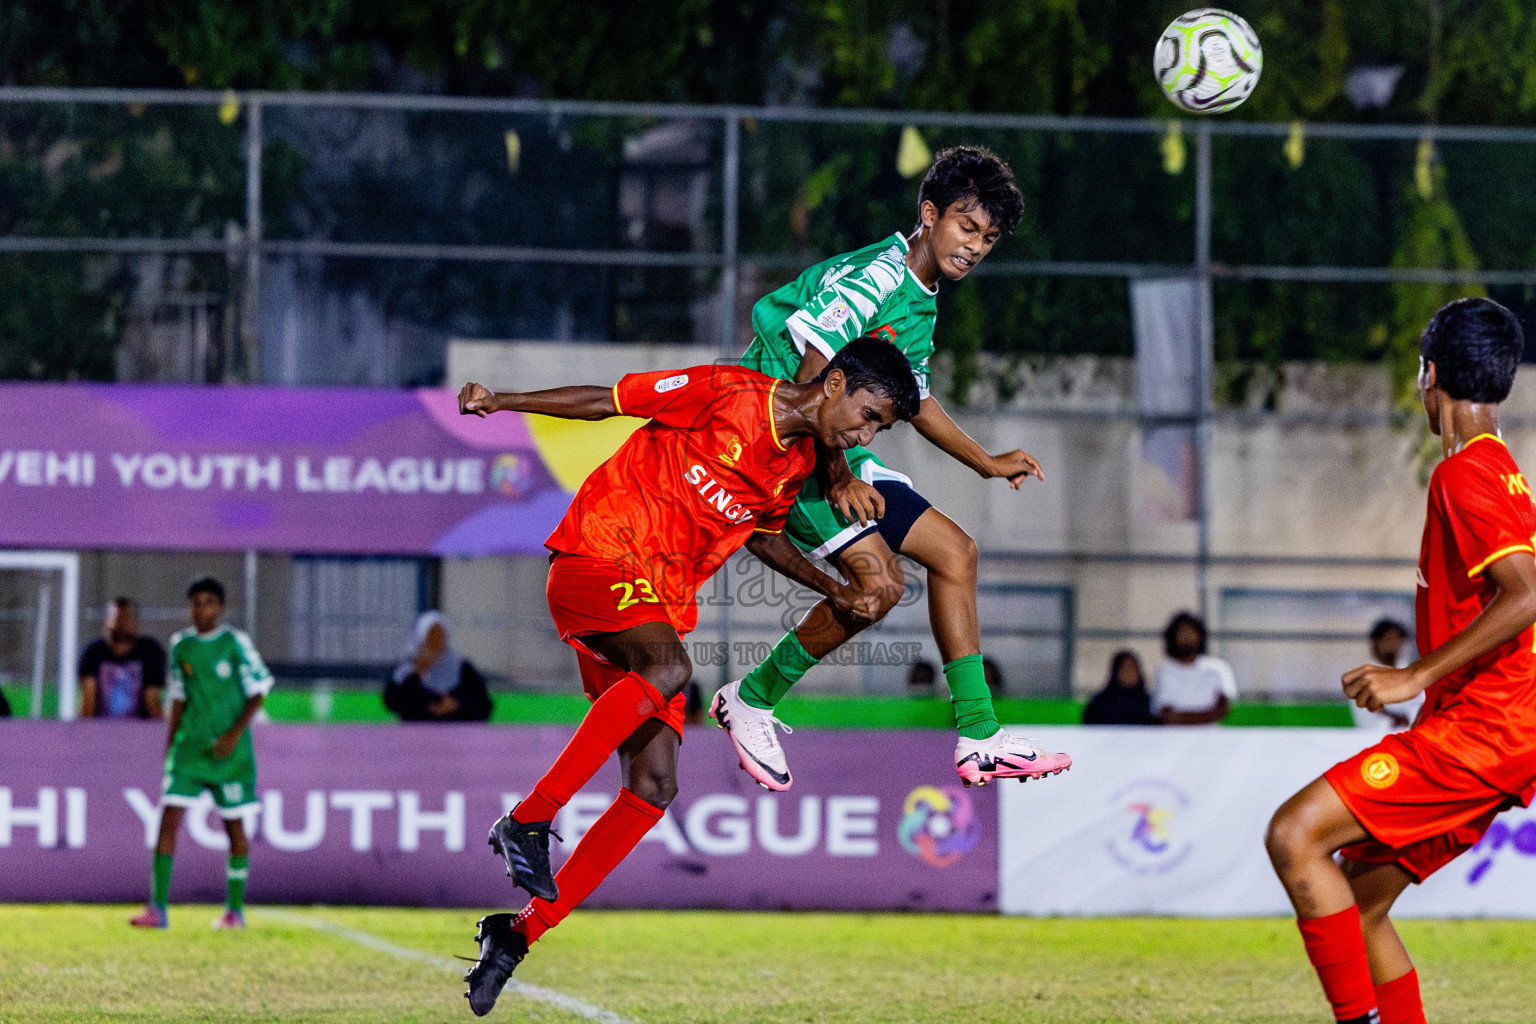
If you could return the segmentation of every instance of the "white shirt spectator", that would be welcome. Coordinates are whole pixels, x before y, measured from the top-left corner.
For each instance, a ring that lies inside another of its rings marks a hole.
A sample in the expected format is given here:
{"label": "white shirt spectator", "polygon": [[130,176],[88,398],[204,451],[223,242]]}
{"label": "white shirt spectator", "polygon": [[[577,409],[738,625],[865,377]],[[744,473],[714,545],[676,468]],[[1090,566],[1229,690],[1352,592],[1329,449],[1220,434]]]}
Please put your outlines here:
{"label": "white shirt spectator", "polygon": [[1190,664],[1170,659],[1163,661],[1158,667],[1155,678],[1155,689],[1152,699],[1152,711],[1155,716],[1166,710],[1184,713],[1204,712],[1216,705],[1220,696],[1224,695],[1234,703],[1238,696],[1234,673],[1229,664],[1222,659],[1208,655],[1200,655]]}

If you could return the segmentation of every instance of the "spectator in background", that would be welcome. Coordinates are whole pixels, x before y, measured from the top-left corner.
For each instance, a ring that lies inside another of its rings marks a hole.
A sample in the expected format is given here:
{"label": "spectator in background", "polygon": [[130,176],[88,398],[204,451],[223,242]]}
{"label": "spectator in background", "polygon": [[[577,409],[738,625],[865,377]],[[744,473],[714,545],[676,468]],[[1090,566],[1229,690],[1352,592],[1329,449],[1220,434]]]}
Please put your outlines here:
{"label": "spectator in background", "polygon": [[934,663],[926,660],[918,660],[911,665],[906,682],[906,691],[909,696],[926,698],[935,696],[937,673]]}
{"label": "spectator in background", "polygon": [[141,635],[136,603],[131,598],[119,597],[107,606],[103,637],[92,642],[83,652],[78,665],[81,699],[79,713],[81,717],[142,718],[163,718],[162,695],[166,680],[166,655],[161,645],[152,638]]}
{"label": "spectator in background", "polygon": [[1237,695],[1235,678],[1228,662],[1207,654],[1207,632],[1204,622],[1188,612],[1180,612],[1169,622],[1164,635],[1167,659],[1158,667],[1151,709],[1165,725],[1200,725],[1217,723],[1226,718]]}
{"label": "spectator in background", "polygon": [[[1391,619],[1382,619],[1373,626],[1369,634],[1372,657],[1375,663],[1394,668],[1404,668],[1413,661],[1412,652],[1407,647],[1408,629],[1401,623]],[[1386,705],[1377,713],[1350,704],[1350,709],[1356,727],[1383,733],[1405,730],[1411,726],[1424,702],[1424,696],[1422,692],[1407,701]]]}
{"label": "spectator in background", "polygon": [[1111,661],[1109,678],[1105,686],[1086,706],[1083,713],[1083,725],[1159,725],[1161,720],[1152,714],[1150,699],[1139,658],[1132,650],[1121,650],[1114,654]]}
{"label": "spectator in background", "polygon": [[421,614],[415,624],[411,649],[395,669],[385,688],[383,698],[386,707],[405,721],[486,721],[490,716],[492,705],[484,678],[475,667],[452,646],[447,619],[440,613],[432,611]]}

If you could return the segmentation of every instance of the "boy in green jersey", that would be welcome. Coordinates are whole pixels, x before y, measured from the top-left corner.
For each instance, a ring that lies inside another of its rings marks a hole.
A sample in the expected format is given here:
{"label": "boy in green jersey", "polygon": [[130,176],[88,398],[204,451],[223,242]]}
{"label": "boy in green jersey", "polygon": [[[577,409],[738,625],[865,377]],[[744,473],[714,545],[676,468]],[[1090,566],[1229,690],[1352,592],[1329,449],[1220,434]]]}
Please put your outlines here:
{"label": "boy in green jersey", "polygon": [[167,698],[171,700],[160,827],[153,868],[151,902],[130,923],[137,927],[168,927],[168,893],[176,838],[187,807],[193,806],[206,788],[211,792],[229,838],[227,903],[223,915],[213,923],[216,928],[244,928],[243,899],[246,885],[249,844],[241,818],[256,807],[256,768],[249,725],[274,681],[248,636],[221,623],[225,600],[223,586],[207,576],[192,583],[187,592],[193,628],[180,631],[170,639]]}
{"label": "boy in green jersey", "polygon": [[[984,478],[1003,478],[1017,490],[1030,474],[1043,479],[1038,462],[1020,449],[992,456],[954,422],[927,389],[939,281],[961,281],[1021,217],[1023,201],[1007,165],[984,147],[962,146],[940,151],[919,189],[919,225],[909,237],[898,233],[863,249],[827,259],[756,303],[752,313],[755,338],[741,360],[743,366],[784,379],[809,381],[849,342],[864,335],[885,339],[902,351],[919,381],[922,407],[912,423],[925,438]],[[926,568],[931,626],[942,657],[959,733],[955,766],[966,786],[1009,777],[1024,779],[1057,773],[1071,765],[1069,756],[1045,751],[999,727],[982,667],[976,593],[978,554],[974,539],[913,489],[910,478],[887,467],[864,447],[823,453],[789,517],[785,533],[802,549],[835,563],[853,588],[877,598],[878,620],[893,608],[904,591],[905,579],[893,551],[909,557]],[[717,693],[709,712],[730,735],[744,769],[769,790],[787,790],[793,780],[775,730],[774,706],[813,665],[869,624],[824,599],[776,645],[765,662]]]}

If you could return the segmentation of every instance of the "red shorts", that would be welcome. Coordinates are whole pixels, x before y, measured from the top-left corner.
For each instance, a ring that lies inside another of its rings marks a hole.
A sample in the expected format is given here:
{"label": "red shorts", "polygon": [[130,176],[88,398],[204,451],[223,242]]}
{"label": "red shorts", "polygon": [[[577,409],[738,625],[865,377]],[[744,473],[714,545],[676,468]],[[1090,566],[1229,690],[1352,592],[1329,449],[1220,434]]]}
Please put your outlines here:
{"label": "red shorts", "polygon": [[1344,858],[1365,864],[1397,864],[1420,883],[1480,840],[1497,814],[1517,803],[1510,795],[1494,788],[1411,732],[1393,734],[1324,772],[1324,777],[1372,839],[1341,849]]}
{"label": "red shorts", "polygon": [[[559,553],[552,556],[546,588],[547,602],[560,637],[576,650],[584,692],[593,702],[628,673],[589,649],[579,638],[587,634],[617,632],[651,622],[667,622],[684,637],[667,605],[637,600],[633,584],[620,580],[620,568],[604,560]],[[682,736],[684,721],[685,695],[679,692],[656,716]]]}

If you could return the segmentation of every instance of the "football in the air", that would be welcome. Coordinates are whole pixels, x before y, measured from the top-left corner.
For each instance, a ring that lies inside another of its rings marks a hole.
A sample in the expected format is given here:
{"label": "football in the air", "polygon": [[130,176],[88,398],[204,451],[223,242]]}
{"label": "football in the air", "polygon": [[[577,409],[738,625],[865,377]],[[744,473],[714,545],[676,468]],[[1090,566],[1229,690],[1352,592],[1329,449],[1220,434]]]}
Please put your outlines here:
{"label": "football in the air", "polygon": [[1154,65],[1158,82],[1168,99],[1182,109],[1199,114],[1223,112],[1236,108],[1253,92],[1262,71],[1262,50],[1258,37],[1242,17],[1222,9],[1204,8],[1190,11],[1178,17],[1165,29],[1157,43]]}

